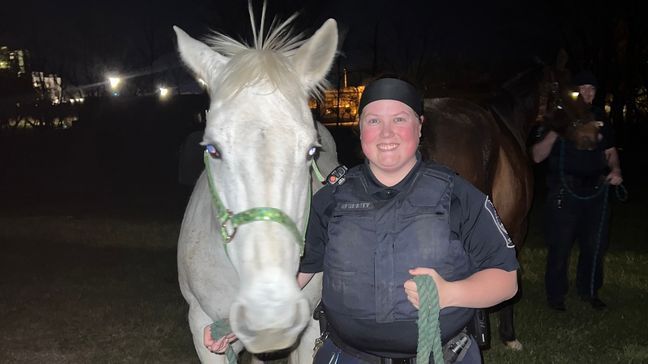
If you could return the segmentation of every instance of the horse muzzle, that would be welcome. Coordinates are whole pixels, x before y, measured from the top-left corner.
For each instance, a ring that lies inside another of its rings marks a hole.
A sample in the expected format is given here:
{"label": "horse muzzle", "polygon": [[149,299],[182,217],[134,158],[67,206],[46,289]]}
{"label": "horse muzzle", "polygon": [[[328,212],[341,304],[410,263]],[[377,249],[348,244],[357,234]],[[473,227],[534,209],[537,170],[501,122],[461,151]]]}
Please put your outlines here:
{"label": "horse muzzle", "polygon": [[250,305],[240,301],[233,303],[230,312],[230,324],[233,332],[250,353],[261,353],[285,349],[294,345],[299,336],[310,320],[311,309],[307,300],[301,296],[296,300],[291,300],[288,304],[279,305],[268,302],[256,302]]}

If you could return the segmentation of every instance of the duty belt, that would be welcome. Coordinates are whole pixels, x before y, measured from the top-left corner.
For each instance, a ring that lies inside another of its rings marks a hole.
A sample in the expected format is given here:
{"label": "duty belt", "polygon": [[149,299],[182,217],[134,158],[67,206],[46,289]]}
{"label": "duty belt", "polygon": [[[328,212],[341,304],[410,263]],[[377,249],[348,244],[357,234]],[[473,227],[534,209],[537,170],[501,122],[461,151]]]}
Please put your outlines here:
{"label": "duty belt", "polygon": [[328,334],[328,336],[338,348],[342,349],[346,353],[357,358],[367,362],[371,364],[416,364],[416,356],[411,357],[395,358],[377,356],[357,349],[345,343],[331,330]]}
{"label": "duty belt", "polygon": [[[330,338],[336,346],[346,353],[371,364],[416,364],[416,356],[408,357],[401,357],[397,358],[377,356],[357,349],[345,343],[332,330],[324,334]],[[472,342],[465,329],[450,339],[443,345],[445,363],[453,363],[463,358]]]}

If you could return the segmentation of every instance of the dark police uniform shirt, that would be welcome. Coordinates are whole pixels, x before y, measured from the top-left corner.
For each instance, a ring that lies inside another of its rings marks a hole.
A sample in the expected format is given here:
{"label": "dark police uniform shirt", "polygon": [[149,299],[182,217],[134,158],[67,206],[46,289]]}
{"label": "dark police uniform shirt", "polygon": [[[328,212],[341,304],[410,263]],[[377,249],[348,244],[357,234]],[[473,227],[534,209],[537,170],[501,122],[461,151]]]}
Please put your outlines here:
{"label": "dark police uniform shirt", "polygon": [[[514,246],[502,226],[490,202],[485,195],[459,176],[455,176],[451,197],[449,218],[451,240],[463,241],[463,247],[469,258],[471,270],[475,272],[489,268],[497,268],[512,272],[518,268]],[[395,320],[391,322],[378,322],[374,320],[360,319],[337,312],[328,312],[329,322],[334,324],[333,330],[349,345],[361,350],[383,356],[391,356],[416,355],[417,329],[415,320]],[[300,272],[311,273],[324,271],[324,255],[328,238],[328,224],[335,206],[334,187],[328,184],[314,195],[313,199],[307,232],[305,252],[300,265]],[[367,163],[357,167],[361,169],[368,182],[368,192],[377,199],[388,200],[393,198],[403,191],[409,191],[423,163],[417,154],[417,163],[410,173],[397,185],[390,187],[383,186],[373,175]],[[471,309],[444,308],[441,313],[441,320],[465,320],[467,309],[472,313]],[[404,291],[403,282],[397,282],[396,286]],[[374,300],[372,296],[366,300]]]}
{"label": "dark police uniform shirt", "polygon": [[[557,139],[553,146],[547,159],[547,185],[552,189],[558,188],[561,184],[560,177],[560,173],[563,173],[567,178],[571,188],[581,193],[589,193],[589,190],[599,185],[603,176],[607,175],[608,171],[608,166],[604,151],[615,146],[613,130],[611,124],[605,120],[604,115],[599,108],[593,107],[590,111],[595,115],[597,120],[603,121],[603,126],[600,131],[602,139],[593,150],[578,150],[572,142],[561,138]],[[541,140],[548,131],[540,129],[536,134],[536,141]]]}

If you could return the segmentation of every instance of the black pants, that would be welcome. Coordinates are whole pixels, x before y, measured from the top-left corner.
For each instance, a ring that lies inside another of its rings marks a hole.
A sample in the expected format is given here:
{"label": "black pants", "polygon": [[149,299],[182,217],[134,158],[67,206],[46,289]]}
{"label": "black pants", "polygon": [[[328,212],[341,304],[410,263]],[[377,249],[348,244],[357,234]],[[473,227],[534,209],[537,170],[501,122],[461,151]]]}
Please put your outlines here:
{"label": "black pants", "polygon": [[[605,192],[600,193],[597,197],[587,200],[582,200],[571,196],[569,192],[559,188],[550,190],[545,203],[545,240],[548,250],[545,280],[547,300],[554,303],[563,302],[568,289],[568,269],[571,250],[574,242],[578,241],[580,252],[578,259],[576,282],[576,290],[579,295],[589,297],[595,297],[603,282],[603,257],[608,245],[608,232],[609,212]],[[590,195],[595,191],[588,191]]]}

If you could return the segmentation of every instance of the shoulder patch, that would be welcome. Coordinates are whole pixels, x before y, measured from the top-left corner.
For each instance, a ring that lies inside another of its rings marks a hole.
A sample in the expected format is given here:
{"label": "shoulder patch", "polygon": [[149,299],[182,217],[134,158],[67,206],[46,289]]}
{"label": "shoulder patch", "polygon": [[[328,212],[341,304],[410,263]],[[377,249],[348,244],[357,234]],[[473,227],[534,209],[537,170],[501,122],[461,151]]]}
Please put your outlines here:
{"label": "shoulder patch", "polygon": [[489,197],[487,196],[484,203],[484,207],[488,212],[491,216],[493,220],[504,240],[507,248],[515,248],[515,245],[510,237],[499,216],[496,210]]}
{"label": "shoulder patch", "polygon": [[345,181],[346,180],[345,175],[347,174],[348,168],[344,165],[339,165],[327,176],[326,180],[329,184],[333,185],[335,184],[342,185]]}

